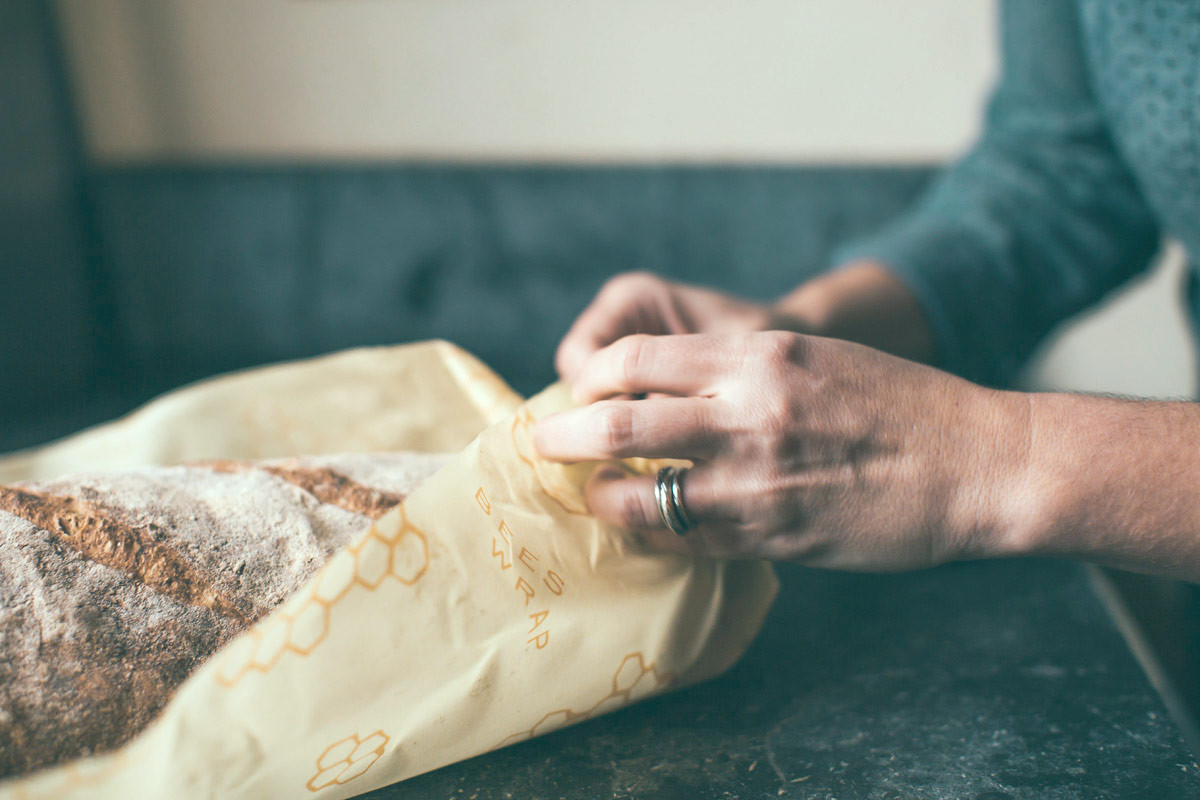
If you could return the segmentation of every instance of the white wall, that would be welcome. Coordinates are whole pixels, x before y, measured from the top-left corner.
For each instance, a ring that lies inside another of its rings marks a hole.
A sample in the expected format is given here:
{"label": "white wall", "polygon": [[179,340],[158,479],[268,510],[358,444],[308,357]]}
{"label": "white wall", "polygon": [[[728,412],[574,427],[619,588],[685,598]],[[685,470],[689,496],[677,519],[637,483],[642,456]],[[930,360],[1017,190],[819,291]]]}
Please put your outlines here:
{"label": "white wall", "polygon": [[[58,0],[90,151],[100,163],[219,159],[421,159],[583,162],[703,161],[816,163],[941,161],[968,144],[977,129],[978,111],[995,72],[993,3],[973,0],[302,0]],[[1179,253],[1152,276],[1063,334],[1030,368],[1028,385],[1161,396],[1191,394],[1197,377],[1178,300]]]}
{"label": "white wall", "polygon": [[411,158],[582,161],[924,161],[945,159],[973,137],[979,102],[992,78],[994,57],[992,2],[967,0],[475,0],[58,0],[89,143],[95,157],[105,161],[224,158]]}
{"label": "white wall", "polygon": [[1054,389],[1112,393],[1159,398],[1195,397],[1197,382],[1197,369],[1194,348],[1182,301],[1181,285],[1186,264],[1182,250],[1172,245],[1151,273],[1062,330],[1029,365],[1024,383],[1031,389]]}

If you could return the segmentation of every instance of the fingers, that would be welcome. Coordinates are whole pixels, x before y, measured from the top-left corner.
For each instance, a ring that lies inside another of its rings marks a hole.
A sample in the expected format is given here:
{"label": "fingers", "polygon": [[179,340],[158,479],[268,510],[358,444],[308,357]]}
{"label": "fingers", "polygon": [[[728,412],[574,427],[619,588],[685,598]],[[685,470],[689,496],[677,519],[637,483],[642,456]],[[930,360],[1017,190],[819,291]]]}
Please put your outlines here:
{"label": "fingers", "polygon": [[735,345],[729,338],[698,334],[668,336],[630,335],[592,354],[576,374],[573,389],[574,398],[582,404],[617,395],[655,393],[703,396],[712,393],[713,388],[728,374],[738,359]]}
{"label": "fingers", "polygon": [[720,402],[712,399],[669,397],[640,400],[609,400],[548,416],[539,421],[535,429],[534,442],[541,456],[550,460],[565,462],[620,459],[634,457],[650,458],[709,459],[719,451],[723,438],[720,428]]}
{"label": "fingers", "polygon": [[614,277],[602,289],[572,325],[558,347],[555,358],[556,368],[563,378],[572,381],[588,358],[595,352],[627,335],[638,333],[657,334],[668,334],[667,322],[660,314],[654,313],[654,302],[647,302],[655,291],[661,292],[666,284],[660,279],[649,274],[632,273]]}
{"label": "fingers", "polygon": [[566,380],[573,380],[590,355],[615,340],[635,330],[629,320],[622,317],[605,317],[600,315],[595,308],[590,306],[573,324],[559,345],[555,357],[555,364],[558,374]]}
{"label": "fingers", "polygon": [[[595,472],[585,486],[585,497],[592,514],[602,520],[624,528],[649,532],[662,531],[679,540],[691,540],[689,547],[696,541],[695,534],[679,537],[665,529],[654,495],[655,476],[630,476],[616,467],[605,467]],[[735,517],[725,500],[712,471],[703,465],[686,471],[681,484],[683,504],[689,518],[699,526],[727,523]],[[655,540],[663,543],[663,536]]]}

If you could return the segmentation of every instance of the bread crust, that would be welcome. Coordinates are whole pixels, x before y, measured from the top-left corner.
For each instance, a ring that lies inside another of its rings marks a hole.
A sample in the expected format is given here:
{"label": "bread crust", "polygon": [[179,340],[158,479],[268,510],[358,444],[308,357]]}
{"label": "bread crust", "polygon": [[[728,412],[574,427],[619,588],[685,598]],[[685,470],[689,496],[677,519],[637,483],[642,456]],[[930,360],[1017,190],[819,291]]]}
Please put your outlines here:
{"label": "bread crust", "polygon": [[9,777],[121,746],[157,716],[176,687],[218,648],[280,604],[369,522],[388,511],[445,462],[446,456],[402,453],[335,456],[256,462],[225,461],[72,477],[0,488],[0,777]]}

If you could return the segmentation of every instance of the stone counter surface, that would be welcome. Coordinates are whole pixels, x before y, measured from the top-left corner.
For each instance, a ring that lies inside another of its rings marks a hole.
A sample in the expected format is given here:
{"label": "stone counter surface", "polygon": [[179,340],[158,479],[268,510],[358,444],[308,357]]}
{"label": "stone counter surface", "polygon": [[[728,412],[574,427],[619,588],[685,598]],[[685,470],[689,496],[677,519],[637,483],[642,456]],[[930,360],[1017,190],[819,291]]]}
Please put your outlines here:
{"label": "stone counter surface", "polygon": [[1200,798],[1200,767],[1093,591],[1084,567],[1064,562],[1015,561],[958,565],[903,575],[852,575],[780,566],[781,593],[761,635],[741,663],[719,679],[371,793],[372,800],[579,800],[639,798],[678,800],[797,798],[817,800],[1064,800]]}

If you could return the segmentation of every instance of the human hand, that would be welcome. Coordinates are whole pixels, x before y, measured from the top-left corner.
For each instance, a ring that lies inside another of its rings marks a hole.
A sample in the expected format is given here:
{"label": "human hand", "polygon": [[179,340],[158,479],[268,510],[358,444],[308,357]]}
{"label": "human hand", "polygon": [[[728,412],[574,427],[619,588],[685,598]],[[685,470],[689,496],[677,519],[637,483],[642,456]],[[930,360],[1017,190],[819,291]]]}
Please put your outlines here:
{"label": "human hand", "polygon": [[[631,477],[615,467],[598,469],[585,489],[590,510],[600,518],[640,532],[657,549],[714,556],[791,560],[822,567],[864,570],[896,570],[1007,552],[1015,499],[1020,497],[1029,437],[1028,404],[1022,395],[988,390],[939,371],[850,342],[772,331],[731,335],[628,336],[588,355],[575,371],[574,394],[583,407],[547,417],[538,423],[534,443],[545,458],[566,462],[634,457],[691,459],[695,464],[682,481],[684,506],[697,527],[682,538],[663,528],[653,493],[654,476]],[[642,392],[658,395],[644,400],[613,399]]]}
{"label": "human hand", "polygon": [[556,367],[563,378],[573,380],[585,362],[593,353],[627,335],[638,334],[666,335],[670,334],[750,332],[776,327],[795,328],[795,322],[776,312],[769,306],[739,299],[714,290],[668,281],[650,273],[632,272],[618,275],[609,280],[564,336],[556,354]]}

